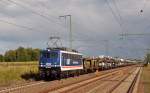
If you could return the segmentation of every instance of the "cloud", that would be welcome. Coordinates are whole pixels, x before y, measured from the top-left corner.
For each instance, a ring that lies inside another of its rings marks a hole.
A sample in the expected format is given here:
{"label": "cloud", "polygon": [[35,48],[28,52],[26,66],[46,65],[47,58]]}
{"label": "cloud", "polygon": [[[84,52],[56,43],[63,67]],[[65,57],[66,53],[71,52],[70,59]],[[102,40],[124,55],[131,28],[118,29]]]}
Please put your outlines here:
{"label": "cloud", "polygon": [[[138,11],[143,8],[143,1],[131,0],[125,0],[121,1],[119,0],[115,0],[119,11],[115,7],[113,1],[109,0],[109,3],[112,8],[117,16],[117,21],[114,17],[108,5],[105,0],[47,0],[12,0],[25,7],[21,7],[8,1],[0,1],[0,19],[5,20],[12,23],[21,25],[26,26],[34,29],[30,30],[18,27],[5,23],[0,22],[0,46],[1,48],[0,53],[4,53],[8,49],[13,49],[19,46],[42,48],[46,48],[46,43],[48,40],[49,36],[60,33],[58,35],[62,38],[62,42],[64,46],[69,46],[69,28],[68,30],[69,24],[68,20],[66,26],[64,19],[59,19],[59,15],[72,14],[72,25],[73,37],[74,43],[73,41],[74,48],[79,50],[87,55],[99,55],[106,54],[106,46],[104,40],[109,40],[109,53],[111,56],[134,57],[140,57],[144,56],[144,51],[140,52],[139,54],[134,52],[134,53],[130,52],[134,47],[139,48],[146,48],[150,47],[149,40],[150,38],[147,36],[143,36],[142,39],[133,37],[133,36],[124,37],[124,40],[119,40],[120,36],[119,36],[122,32],[127,33],[148,33],[150,25],[149,24],[149,18],[150,12],[148,11],[150,8],[147,3],[147,6],[142,14]],[[119,18],[119,13],[123,19],[121,21]],[[122,23],[122,27],[120,27],[118,22]],[[128,40],[133,38],[135,39],[134,41]],[[47,18],[39,16],[41,15],[47,16],[45,17]],[[37,13],[33,13],[33,11],[36,12]]]}

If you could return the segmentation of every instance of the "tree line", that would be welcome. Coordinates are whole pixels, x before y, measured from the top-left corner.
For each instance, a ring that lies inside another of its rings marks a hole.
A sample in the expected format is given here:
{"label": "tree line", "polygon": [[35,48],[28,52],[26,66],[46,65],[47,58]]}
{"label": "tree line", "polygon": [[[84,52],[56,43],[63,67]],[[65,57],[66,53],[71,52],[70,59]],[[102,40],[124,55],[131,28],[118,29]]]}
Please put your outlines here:
{"label": "tree line", "polygon": [[147,64],[150,63],[150,53],[147,53],[146,58],[145,60]]}
{"label": "tree line", "polygon": [[6,51],[4,55],[0,54],[0,62],[17,62],[32,61],[37,61],[39,58],[40,53],[40,49],[37,49],[29,48],[20,47],[14,50],[10,50]]}

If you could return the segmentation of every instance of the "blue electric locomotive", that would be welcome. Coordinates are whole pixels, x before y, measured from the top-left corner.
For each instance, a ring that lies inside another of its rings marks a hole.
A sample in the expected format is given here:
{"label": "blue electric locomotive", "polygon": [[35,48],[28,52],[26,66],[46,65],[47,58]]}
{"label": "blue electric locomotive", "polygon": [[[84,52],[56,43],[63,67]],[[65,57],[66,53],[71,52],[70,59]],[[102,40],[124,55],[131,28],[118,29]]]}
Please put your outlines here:
{"label": "blue electric locomotive", "polygon": [[77,52],[64,50],[58,49],[45,49],[47,50],[42,50],[41,52],[39,64],[40,75],[45,78],[47,77],[50,78],[55,78],[68,77],[70,75],[80,74],[80,71],[83,70],[82,54],[81,54]]}

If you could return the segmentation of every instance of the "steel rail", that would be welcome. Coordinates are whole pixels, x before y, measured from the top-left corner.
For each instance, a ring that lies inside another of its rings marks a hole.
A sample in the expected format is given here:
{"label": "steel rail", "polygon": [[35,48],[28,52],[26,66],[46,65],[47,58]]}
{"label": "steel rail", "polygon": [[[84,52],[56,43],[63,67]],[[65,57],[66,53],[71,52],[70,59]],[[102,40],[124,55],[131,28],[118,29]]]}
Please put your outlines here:
{"label": "steel rail", "polygon": [[[118,69],[116,72],[116,70],[113,72],[108,73],[103,75],[104,76],[100,76],[86,80],[85,80],[81,82],[75,83],[68,86],[69,85],[65,86],[61,87],[63,88],[58,88],[54,90],[51,90],[43,92],[41,93],[49,93],[47,92],[51,93],[65,93],[74,89],[76,89],[80,87],[91,83],[96,81],[107,77],[117,73],[123,70],[126,70],[128,68],[124,68],[122,69]],[[64,88],[69,87],[66,89]],[[58,92],[58,91],[59,91],[60,92]]]}
{"label": "steel rail", "polygon": [[[112,93],[121,83],[122,85],[122,82],[126,80],[130,75],[129,73],[128,75],[127,75],[118,83],[109,90],[108,93]],[[132,74],[134,72],[133,70]]]}
{"label": "steel rail", "polygon": [[134,88],[138,78],[138,76],[140,73],[141,67],[140,69],[136,75],[133,81],[132,82],[132,83],[129,88],[127,93],[133,93]]}

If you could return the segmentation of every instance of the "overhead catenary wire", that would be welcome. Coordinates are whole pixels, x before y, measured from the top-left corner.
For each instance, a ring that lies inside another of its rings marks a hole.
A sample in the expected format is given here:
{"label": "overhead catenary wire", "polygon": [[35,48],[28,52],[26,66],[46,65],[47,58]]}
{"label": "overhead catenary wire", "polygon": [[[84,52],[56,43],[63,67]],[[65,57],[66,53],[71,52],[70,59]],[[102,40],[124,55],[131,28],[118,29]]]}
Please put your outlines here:
{"label": "overhead catenary wire", "polygon": [[[40,3],[40,1],[38,0],[35,2],[39,2],[39,3],[44,9],[49,10],[49,9],[46,5],[45,3]],[[59,25],[63,26],[63,30],[64,28],[66,31],[67,27],[67,20],[65,18],[65,25],[64,26],[61,24]],[[57,19],[53,16],[50,16],[54,19]],[[46,13],[47,16],[49,16],[49,14],[45,12],[43,13]],[[55,16],[56,14],[60,15],[62,15],[55,12]],[[25,3],[29,5],[27,2]],[[75,33],[73,34],[78,34],[76,33]],[[57,16],[57,18],[58,18],[58,17]],[[60,17],[59,18],[60,20]],[[72,41],[73,41],[73,40],[72,39]]]}
{"label": "overhead catenary wire", "polygon": [[[44,9],[49,10],[49,9],[46,5],[43,1],[40,0],[36,0],[37,3],[38,1],[40,5],[44,8]],[[68,27],[67,26],[67,20],[63,20],[65,21],[64,24],[65,22],[64,28]],[[75,33],[73,34],[79,36],[79,34]],[[56,14],[61,15],[61,14],[54,12]],[[40,3],[41,2],[42,2],[44,3]],[[85,35],[84,33],[83,35]],[[74,41],[73,39],[72,41]],[[70,2],[71,2],[71,1],[70,0]],[[53,16],[53,18],[54,18],[54,17]],[[60,20],[60,17],[59,18]],[[87,35],[86,36],[87,38]]]}
{"label": "overhead catenary wire", "polygon": [[[48,10],[48,7],[44,6],[46,5],[42,3],[40,5],[46,9]],[[66,31],[66,22],[64,27],[63,25],[63,30],[64,28]],[[30,5],[27,3],[26,3],[26,4]],[[51,17],[55,18],[52,16],[51,16]],[[62,24],[60,24],[61,25],[62,27]],[[78,33],[73,33],[76,34]],[[38,0],[38,2],[39,2],[39,1]],[[56,13],[55,12],[55,14],[56,14]],[[49,16],[49,15],[48,14],[48,16]]]}
{"label": "overhead catenary wire", "polygon": [[[7,20],[0,19],[0,22],[3,23],[7,24],[20,28],[28,30],[32,31],[30,30],[35,31],[39,30],[28,26],[15,23],[11,22]],[[9,15],[9,18],[10,16],[13,20],[14,18],[14,16]],[[1,1],[0,3],[3,4]],[[1,11],[0,15],[2,13]],[[3,2],[6,3],[4,5],[7,3]]]}
{"label": "overhead catenary wire", "polygon": [[[114,5],[114,7],[116,10],[116,12],[115,12],[108,1],[109,0],[106,0],[109,7],[112,13],[112,14],[116,16],[116,19],[118,19],[118,22],[121,29],[121,33],[123,34],[129,32],[127,31],[129,30],[125,29],[124,25],[124,21],[120,11],[116,2],[116,0],[112,0],[112,5]],[[123,35],[121,38],[122,39],[124,39]]]}
{"label": "overhead catenary wire", "polygon": [[36,30],[33,28],[22,25],[13,23],[8,21],[2,20],[0,18],[0,22],[8,24],[21,28],[34,31]]}
{"label": "overhead catenary wire", "polygon": [[18,3],[14,0],[6,0],[21,7],[28,10],[34,14],[39,16],[47,20],[52,21],[51,19],[50,19],[46,16],[40,13],[33,10],[32,9],[25,6],[19,3]]}
{"label": "overhead catenary wire", "polygon": [[[123,34],[127,32],[127,31],[124,27],[124,21],[122,16],[121,15],[120,11],[116,2],[116,0],[112,0],[112,2],[116,10],[116,13],[118,13],[119,20],[121,25],[120,24],[122,31],[121,33]],[[124,39],[123,35],[120,39]]]}
{"label": "overhead catenary wire", "polygon": [[[123,22],[123,19],[122,16],[121,17],[120,10],[118,8],[117,4],[116,4],[116,1],[114,0],[112,1],[112,3],[113,4],[116,10],[116,13],[111,6],[109,2],[109,0],[106,0],[106,2],[115,20],[116,20],[117,23],[118,23],[120,28],[121,28],[121,33],[123,34],[128,31],[123,27],[124,22]],[[120,39],[123,40],[124,38],[123,36]],[[123,42],[122,42],[123,43]],[[123,45],[123,44],[122,45]]]}
{"label": "overhead catenary wire", "polygon": [[36,15],[41,17],[49,22],[53,24],[56,24],[58,26],[63,27],[61,24],[57,23],[48,17],[50,15],[46,16],[45,15],[40,13],[40,12],[35,11],[35,10],[28,7],[22,4],[17,2],[14,0],[6,0],[9,2],[19,6],[27,10]]}
{"label": "overhead catenary wire", "polygon": [[[50,19],[50,21],[51,21],[57,24],[57,25],[61,25],[61,24],[54,21],[53,19],[58,19],[58,17],[57,16],[52,16],[52,15],[50,15],[51,12],[44,12],[44,10],[42,11],[44,14],[41,15],[43,15],[47,17]],[[42,8],[43,8],[49,11],[50,9],[48,7],[46,7],[44,3],[40,3],[39,0],[36,0],[36,3],[38,3],[39,2],[39,4],[42,6]],[[30,3],[24,2],[23,1],[20,1],[21,3],[23,3],[29,6],[31,6]],[[34,11],[37,12],[36,10],[29,8]],[[38,13],[42,14],[38,11]],[[53,18],[52,20],[51,18]],[[52,17],[50,18],[50,17]],[[56,13],[55,13],[56,14]]]}
{"label": "overhead catenary wire", "polygon": [[[7,24],[20,28],[25,29],[29,31],[36,32],[42,32],[44,31],[34,28],[23,25],[18,24],[10,22],[11,21],[1,20],[0,18],[0,22],[3,23]],[[23,30],[21,30],[21,31],[25,31]],[[20,30],[19,30],[19,31],[20,31]]]}
{"label": "overhead catenary wire", "polygon": [[[117,4],[116,0],[112,0],[112,4],[113,4],[116,10],[116,12],[118,15],[122,29],[122,34],[129,32],[127,31],[129,30],[125,29],[124,20],[122,16],[119,8]],[[123,39],[124,39],[123,35],[122,38]]]}
{"label": "overhead catenary wire", "polygon": [[[31,27],[25,26],[24,25],[20,25],[20,24],[13,23],[9,21],[6,21],[6,20],[0,20],[0,22],[7,23],[7,24],[13,25],[13,26],[16,26],[16,27],[23,28],[23,29],[30,30],[31,31],[32,30],[33,32],[44,32],[42,30],[39,29],[36,29]],[[12,1],[12,0],[7,0],[8,2],[16,5],[18,5],[17,3],[13,2],[13,3],[9,1]],[[5,3],[4,0],[1,0],[0,2],[2,3]],[[8,15],[12,17],[13,20],[14,17],[10,15]],[[56,30],[52,29],[57,32]],[[20,7],[20,4],[19,4],[19,7]],[[36,12],[34,12],[35,14]],[[21,6],[21,7],[24,8]],[[15,1],[13,0],[13,1]],[[33,13],[33,12],[32,12]],[[40,16],[40,15],[39,16]],[[43,28],[42,28],[43,29]]]}
{"label": "overhead catenary wire", "polygon": [[[117,16],[118,17],[120,17],[118,19],[120,23],[120,25],[124,25],[124,20],[121,14],[120,8],[119,8],[117,3],[116,0],[112,0],[112,6],[113,4],[116,11],[115,13],[115,10],[113,14]],[[109,6],[111,9],[112,12],[113,10],[113,9],[109,4]],[[124,30],[125,30],[125,29],[124,28]]]}
{"label": "overhead catenary wire", "polygon": [[121,15],[120,11],[117,5],[116,0],[112,0],[112,1],[114,5],[114,7],[115,7],[117,12],[115,13],[118,13],[120,24],[123,25],[123,19]]}
{"label": "overhead catenary wire", "polygon": [[[124,21],[123,18],[120,13],[119,9],[116,3],[116,0],[112,0],[113,3],[115,7],[117,12],[120,19],[121,24],[124,25]],[[121,36],[136,35],[138,36],[143,35],[149,35],[149,33],[145,33],[133,34],[124,33],[124,35],[122,32]],[[144,9],[146,7],[147,1],[148,0],[144,0],[144,4],[142,9]],[[123,30],[128,31],[126,29]]]}
{"label": "overhead catenary wire", "polygon": [[[55,26],[58,26],[54,28],[53,31],[55,28],[55,32],[58,32],[58,35],[60,35],[60,31],[65,30],[66,30],[64,26],[60,23],[58,23],[53,20],[49,17],[51,15],[45,15],[40,13],[40,12],[33,9],[23,4],[19,3],[15,0],[6,0],[9,1],[11,3],[12,3],[21,7],[24,9],[28,10],[29,11],[34,14],[43,18],[47,21],[53,24],[55,24]],[[57,29],[57,30],[56,31],[56,29]],[[58,29],[59,29],[59,30],[58,31]]]}
{"label": "overhead catenary wire", "polygon": [[[142,36],[143,35],[145,36],[145,35],[150,35],[149,33],[139,33],[137,34],[137,33],[131,33],[130,35],[129,33],[125,33],[125,34],[122,33],[122,35],[121,35],[123,37],[123,36]],[[113,2],[117,12],[118,11],[117,13],[118,13],[119,16],[120,16],[121,19],[120,13],[116,3],[116,0],[113,0]],[[144,0],[145,1],[143,6],[143,8],[141,9],[141,12],[143,12],[144,9],[145,9],[147,3],[147,0]],[[137,54],[137,50],[135,54]],[[123,22],[123,19],[122,19],[122,22]],[[133,41],[131,41],[133,43]],[[124,45],[123,43],[122,45]],[[143,10],[142,9],[143,9]]]}
{"label": "overhead catenary wire", "polygon": [[[45,1],[38,0],[34,0],[37,2],[41,5],[44,9],[49,11],[51,9],[49,8],[48,8],[44,2]],[[49,12],[51,13],[59,15],[62,15],[55,12]],[[55,16],[50,15],[52,16],[50,17],[54,17],[52,18],[57,19],[57,17]],[[50,16],[48,13],[44,12],[45,13]],[[41,2],[42,2],[42,3],[41,4]]]}
{"label": "overhead catenary wire", "polygon": [[[117,5],[116,0],[112,0],[114,7],[115,7],[117,12],[115,13],[118,14],[119,19],[120,23],[122,26],[123,28],[124,22],[123,17],[122,17],[119,9]],[[146,33],[145,33],[141,34],[143,33],[137,34],[132,34],[124,33],[123,35],[123,32],[121,36],[134,35],[146,35]],[[144,0],[144,4],[142,9],[144,9],[146,7],[147,1],[148,0]],[[129,31],[127,29],[123,29],[125,31]],[[111,6],[110,5],[110,7],[111,7]],[[113,9],[112,8],[112,10],[113,10]],[[148,34],[149,36],[149,33]]]}
{"label": "overhead catenary wire", "polygon": [[[112,0],[113,4],[117,12],[116,12],[118,14],[122,28],[124,27],[124,21],[117,4],[117,5],[116,0]],[[123,37],[121,39],[124,39],[128,35],[127,33],[128,30],[124,28],[122,31],[124,31],[124,32],[122,32],[122,35],[119,35]],[[122,43],[123,43],[123,42]],[[123,44],[122,45],[123,45]]]}
{"label": "overhead catenary wire", "polygon": [[107,3],[108,7],[112,14],[114,18],[121,28],[123,27],[121,27],[122,25],[119,20],[116,14],[112,8],[109,2],[109,0],[106,0],[106,5]]}

